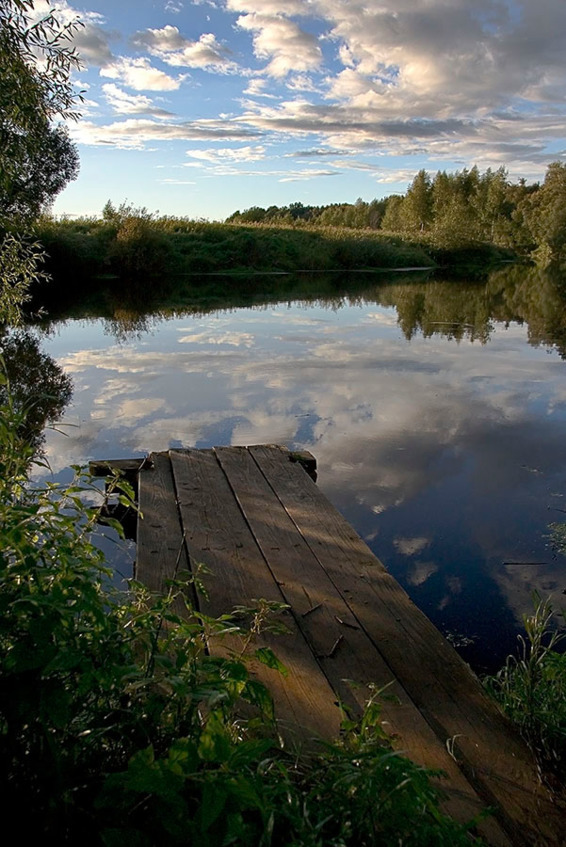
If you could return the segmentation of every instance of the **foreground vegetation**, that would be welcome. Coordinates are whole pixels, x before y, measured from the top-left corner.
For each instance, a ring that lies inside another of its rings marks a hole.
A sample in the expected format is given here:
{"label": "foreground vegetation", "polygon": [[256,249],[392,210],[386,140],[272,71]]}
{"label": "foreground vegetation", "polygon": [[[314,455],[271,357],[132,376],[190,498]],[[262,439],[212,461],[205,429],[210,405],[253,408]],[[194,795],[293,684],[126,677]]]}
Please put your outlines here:
{"label": "foreground vegetation", "polygon": [[41,268],[43,252],[34,235],[33,225],[42,210],[78,172],[78,153],[61,121],[78,119],[75,107],[78,98],[70,78],[71,69],[79,67],[78,57],[71,45],[71,37],[79,25],[76,20],[61,21],[51,10],[47,10],[41,19],[34,19],[36,4],[31,0],[3,0],[0,8],[0,323],[19,321],[21,307],[26,302],[30,285],[46,279]]}
{"label": "foreground vegetation", "polygon": [[508,657],[505,665],[498,674],[486,680],[486,686],[524,737],[535,753],[543,769],[549,774],[554,774],[564,786],[564,766],[566,762],[566,653],[556,650],[566,637],[556,629],[551,603],[536,596],[533,613],[524,618],[525,636],[519,636],[520,645],[518,655]]}
{"label": "foreground vegetation", "polygon": [[[213,620],[202,615],[190,601],[193,577],[179,574],[166,597],[152,597],[135,582],[122,595],[113,590],[99,550],[90,536],[100,508],[88,505],[96,491],[84,477],[65,490],[52,486],[36,491],[27,479],[33,451],[19,435],[25,423],[7,391],[0,412],[0,752],[3,764],[0,785],[5,808],[4,825],[12,824],[24,841],[47,836],[62,844],[109,845],[322,845],[469,845],[467,831],[440,812],[441,792],[426,771],[393,752],[381,728],[377,704],[370,702],[361,722],[345,721],[341,739],[303,751],[285,749],[277,739],[269,693],[248,674],[247,656],[253,645],[250,635],[264,614],[263,603],[248,611],[249,629],[229,614]],[[241,635],[242,651],[222,658],[210,654],[210,646],[228,633]],[[124,482],[115,480],[109,491],[129,505],[132,493]],[[256,716],[241,718],[241,703],[246,702]],[[254,654],[273,666],[278,662],[264,651]],[[182,618],[173,609],[179,598],[186,609]]]}

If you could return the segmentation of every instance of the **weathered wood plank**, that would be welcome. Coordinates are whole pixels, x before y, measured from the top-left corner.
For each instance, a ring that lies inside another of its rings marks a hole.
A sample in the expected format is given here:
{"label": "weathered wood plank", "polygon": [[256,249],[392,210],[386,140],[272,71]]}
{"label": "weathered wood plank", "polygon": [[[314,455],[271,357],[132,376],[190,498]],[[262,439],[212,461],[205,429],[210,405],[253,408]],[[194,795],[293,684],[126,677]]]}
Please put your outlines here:
{"label": "weathered wood plank", "polygon": [[379,650],[385,661],[442,742],[450,745],[466,775],[485,799],[502,810],[502,821],[516,844],[559,843],[561,812],[551,803],[545,790],[539,783],[531,753],[482,689],[478,680],[427,618],[417,608],[341,515],[337,512],[298,466],[289,462],[287,451],[254,447],[249,449],[274,491],[352,613]]}
{"label": "weathered wood plank", "polygon": [[[191,561],[204,563],[212,573],[205,579],[210,591],[209,599],[201,598],[201,609],[213,617],[230,612],[235,605],[253,606],[259,598],[283,604],[284,599],[238,507],[226,478],[211,450],[170,451],[178,500]],[[269,646],[290,672],[286,677],[258,662],[252,664],[253,672],[271,689],[276,705],[279,729],[288,740],[306,740],[314,735],[327,738],[338,735],[341,715],[335,703],[335,695],[321,671],[291,615],[285,614],[284,621],[290,633],[276,636],[268,632],[261,633],[255,646]],[[236,648],[241,645],[227,641],[229,647]]]}
{"label": "weathered wood plank", "polygon": [[93,460],[89,462],[89,468],[93,476],[105,476],[114,469],[119,470],[125,473],[137,474],[141,466],[147,461],[145,457],[138,458],[99,460]]}
{"label": "weathered wood plank", "polygon": [[[216,455],[249,526],[301,630],[334,690],[342,701],[359,716],[369,695],[368,685],[388,686],[387,693],[398,701],[383,698],[382,715],[393,736],[394,745],[419,764],[444,771],[448,779],[442,781],[442,788],[447,793],[446,811],[458,820],[468,822],[486,807],[437,736],[400,685],[303,538],[246,448],[231,448],[215,448]],[[511,845],[510,841],[494,819],[487,819],[479,828],[492,845]]]}
{"label": "weathered wood plank", "polygon": [[[167,581],[173,579],[178,575],[189,570],[189,563],[183,536],[183,531],[176,502],[176,495],[169,457],[163,453],[155,453],[139,475],[139,485],[138,502],[140,513],[138,517],[137,534],[137,551],[134,576],[152,592],[164,594],[167,590]],[[182,613],[182,604],[175,605],[175,611]]]}

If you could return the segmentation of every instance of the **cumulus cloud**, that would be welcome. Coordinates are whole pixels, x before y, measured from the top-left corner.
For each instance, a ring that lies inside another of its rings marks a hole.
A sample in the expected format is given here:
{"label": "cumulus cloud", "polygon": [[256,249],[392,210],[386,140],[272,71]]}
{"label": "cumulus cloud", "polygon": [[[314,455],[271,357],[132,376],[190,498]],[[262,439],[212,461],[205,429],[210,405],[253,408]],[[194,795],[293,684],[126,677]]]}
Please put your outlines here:
{"label": "cumulus cloud", "polygon": [[62,24],[68,26],[80,21],[80,26],[73,29],[70,34],[70,41],[76,48],[83,65],[90,65],[101,66],[113,60],[113,56],[109,46],[111,41],[116,38],[116,33],[105,28],[105,19],[103,15],[92,11],[76,9],[65,0],[59,0],[55,5],[48,0],[35,0],[31,14],[32,19],[36,21],[55,12],[57,20]]}
{"label": "cumulus cloud", "polygon": [[243,93],[250,96],[267,98],[270,99],[276,99],[276,96],[266,91],[269,82],[264,78],[254,78],[249,81]]}
{"label": "cumulus cloud", "polygon": [[171,117],[172,113],[156,106],[150,98],[144,95],[133,95],[126,92],[118,86],[112,83],[108,83],[101,86],[107,102],[116,113],[124,115],[129,114],[143,114],[165,118]]}
{"label": "cumulus cloud", "polygon": [[294,22],[282,16],[272,16],[262,13],[254,13],[240,16],[236,24],[242,29],[253,33],[254,54],[260,59],[270,59],[263,72],[277,78],[284,77],[291,72],[300,72],[318,69],[322,61],[322,52],[316,38],[303,30]]}
{"label": "cumulus cloud", "polygon": [[139,49],[146,49],[150,54],[175,67],[197,68],[219,72],[228,72],[237,70],[237,64],[230,58],[230,54],[226,47],[218,42],[215,35],[211,33],[202,34],[198,41],[191,41],[182,36],[178,28],[170,24],[160,29],[150,29],[136,33],[132,39],[132,43]]}
{"label": "cumulus cloud", "polygon": [[[122,93],[123,87],[135,92],[176,91],[188,77],[175,74],[171,68],[204,70],[210,74],[240,74],[244,99],[228,118],[218,114],[216,139],[242,139],[268,135],[272,150],[276,140],[302,139],[301,146],[356,157],[336,159],[337,167],[359,167],[373,172],[380,183],[393,182],[393,172],[377,167],[381,156],[417,157],[441,168],[448,162],[496,168],[504,164],[511,174],[539,180],[549,160],[562,157],[566,142],[566,2],[559,0],[375,0],[224,0],[223,4],[202,0],[216,10],[206,33],[188,36],[183,29],[189,5],[178,0],[164,0],[162,7],[176,16],[176,23],[135,32],[128,40],[139,52],[137,58],[113,55],[113,43],[129,34],[111,32],[102,14],[79,12],[84,25],[73,38],[85,64],[101,66],[101,75],[116,85],[103,91],[112,110],[123,115],[143,114],[165,119],[166,113],[150,99]],[[141,146],[145,136],[126,138],[113,123],[96,131],[88,125],[82,135],[122,146]],[[59,14],[65,22],[74,19],[78,12],[65,0],[61,0]],[[233,31],[213,29],[221,14],[229,16]],[[36,0],[38,15],[51,8],[45,0]],[[185,137],[172,128],[167,138]],[[407,181],[415,171],[407,165]]]}
{"label": "cumulus cloud", "polygon": [[124,84],[136,91],[150,90],[155,91],[172,91],[178,89],[182,81],[181,77],[175,78],[152,66],[149,60],[144,57],[135,58],[131,57],[119,57],[100,69],[100,76],[119,80]]}

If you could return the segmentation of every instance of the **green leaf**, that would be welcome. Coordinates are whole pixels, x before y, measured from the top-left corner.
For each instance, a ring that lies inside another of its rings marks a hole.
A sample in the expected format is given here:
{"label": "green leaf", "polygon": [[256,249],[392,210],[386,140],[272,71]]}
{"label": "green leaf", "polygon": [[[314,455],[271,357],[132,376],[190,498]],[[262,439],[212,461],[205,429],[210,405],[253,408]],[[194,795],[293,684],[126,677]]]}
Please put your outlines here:
{"label": "green leaf", "polygon": [[218,712],[213,712],[208,716],[205,728],[201,734],[199,741],[198,751],[200,758],[206,761],[219,763],[226,762],[229,758],[231,754],[231,741],[224,723]]}
{"label": "green leaf", "polygon": [[254,654],[257,659],[263,664],[280,672],[283,676],[287,676],[289,672],[286,666],[281,662],[270,648],[267,647],[257,648]]}
{"label": "green leaf", "polygon": [[214,783],[208,781],[204,784],[202,792],[202,798],[200,810],[200,822],[202,831],[206,832],[219,817],[225,806],[229,794],[217,779]]}

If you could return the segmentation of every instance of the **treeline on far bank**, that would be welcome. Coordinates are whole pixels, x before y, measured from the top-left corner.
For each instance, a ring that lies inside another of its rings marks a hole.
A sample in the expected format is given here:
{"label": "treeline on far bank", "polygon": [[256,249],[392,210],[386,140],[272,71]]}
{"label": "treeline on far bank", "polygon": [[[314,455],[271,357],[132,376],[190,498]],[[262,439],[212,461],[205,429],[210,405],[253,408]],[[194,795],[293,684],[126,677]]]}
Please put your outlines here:
{"label": "treeline on far bank", "polygon": [[160,280],[186,274],[195,277],[211,273],[371,270],[410,267],[459,267],[469,271],[486,271],[498,261],[524,255],[544,265],[563,258],[566,250],[566,166],[556,163],[550,165],[543,185],[512,184],[503,169],[482,174],[475,168],[453,174],[439,173],[433,178],[420,170],[404,197],[394,195],[379,201],[317,207],[293,206],[235,213],[223,224],[155,214],[125,203],[115,207],[109,200],[100,216],[57,220],[46,215],[37,222],[36,233],[46,255],[46,270],[53,278],[52,295],[81,280]]}
{"label": "treeline on far bank", "polygon": [[271,206],[266,209],[257,206],[233,213],[226,221],[233,223],[259,223],[341,227],[388,232],[409,238],[420,237],[433,249],[488,242],[532,257],[541,265],[566,257],[566,165],[556,162],[548,166],[544,182],[528,185],[523,178],[514,184],[503,167],[481,173],[476,166],[451,174],[439,171],[432,177],[424,170],[418,171],[405,195],[392,195],[366,203],[360,198],[354,203],[331,204],[324,206],[306,206],[298,202],[284,207]]}

